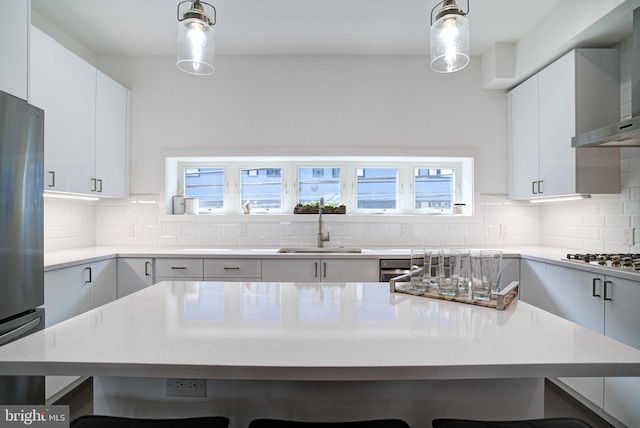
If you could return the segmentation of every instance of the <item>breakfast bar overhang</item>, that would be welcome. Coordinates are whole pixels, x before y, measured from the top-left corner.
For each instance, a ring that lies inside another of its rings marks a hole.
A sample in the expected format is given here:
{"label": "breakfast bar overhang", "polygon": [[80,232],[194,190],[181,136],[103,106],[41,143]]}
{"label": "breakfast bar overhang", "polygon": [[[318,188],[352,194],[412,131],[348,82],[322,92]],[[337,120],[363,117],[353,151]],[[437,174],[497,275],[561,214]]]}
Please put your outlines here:
{"label": "breakfast bar overhang", "polygon": [[[246,426],[251,419],[262,417],[304,420],[350,420],[392,417],[406,420],[410,425],[426,427],[435,416],[477,419],[518,419],[543,417],[544,377],[640,377],[640,351],[522,302],[514,302],[506,311],[391,292],[387,283],[163,282],[63,322],[0,349],[0,374],[93,376],[95,413],[139,417],[176,417],[218,414],[229,417],[233,426]],[[204,397],[167,396],[167,379],[203,379]]]}

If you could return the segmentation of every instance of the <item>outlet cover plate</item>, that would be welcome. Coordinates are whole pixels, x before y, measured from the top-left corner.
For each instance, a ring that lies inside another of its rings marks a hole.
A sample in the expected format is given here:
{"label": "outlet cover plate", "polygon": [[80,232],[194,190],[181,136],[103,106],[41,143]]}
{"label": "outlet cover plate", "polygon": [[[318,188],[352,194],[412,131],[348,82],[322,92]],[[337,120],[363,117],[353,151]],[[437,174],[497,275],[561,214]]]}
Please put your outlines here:
{"label": "outlet cover plate", "polygon": [[206,397],[206,381],[202,379],[175,379],[166,379],[166,396],[183,397]]}

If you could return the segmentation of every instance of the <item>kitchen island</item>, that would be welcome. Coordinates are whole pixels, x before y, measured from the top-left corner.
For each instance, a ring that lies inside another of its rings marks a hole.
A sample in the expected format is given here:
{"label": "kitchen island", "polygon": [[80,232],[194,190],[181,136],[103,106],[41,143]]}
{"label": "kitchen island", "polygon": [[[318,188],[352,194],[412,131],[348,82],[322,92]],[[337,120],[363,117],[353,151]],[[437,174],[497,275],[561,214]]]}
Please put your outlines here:
{"label": "kitchen island", "polygon": [[[640,351],[593,332],[522,302],[516,302],[504,311],[389,292],[388,283],[287,283],[163,282],[63,322],[0,349],[0,374],[94,375],[95,413],[147,417],[219,414],[230,417],[233,426],[245,426],[252,418],[265,417],[310,420],[343,420],[391,417],[405,419],[413,426],[426,426],[435,417],[510,419],[542,417],[543,407],[543,378],[561,376],[640,376]],[[167,379],[203,379],[194,388],[205,397],[167,397]]]}

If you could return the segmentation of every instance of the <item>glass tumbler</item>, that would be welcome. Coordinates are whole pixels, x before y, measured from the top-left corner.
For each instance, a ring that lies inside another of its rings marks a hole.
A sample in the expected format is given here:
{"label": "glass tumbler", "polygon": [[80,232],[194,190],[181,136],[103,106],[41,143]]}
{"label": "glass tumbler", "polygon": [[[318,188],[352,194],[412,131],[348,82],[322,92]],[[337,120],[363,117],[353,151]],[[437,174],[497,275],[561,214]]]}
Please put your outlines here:
{"label": "glass tumbler", "polygon": [[439,253],[438,262],[438,274],[437,278],[440,295],[453,297],[458,295],[460,258],[458,253],[454,250],[444,250]]}
{"label": "glass tumbler", "polygon": [[492,257],[493,256],[479,253],[473,253],[470,257],[471,276],[470,280],[471,296],[474,300],[487,301],[491,299],[491,287],[493,270],[492,269]]}
{"label": "glass tumbler", "polygon": [[456,249],[450,251],[457,253],[459,256],[459,268],[457,272],[458,288],[460,294],[467,294],[469,289],[470,273],[471,272],[470,265],[470,249]]}
{"label": "glass tumbler", "polygon": [[424,266],[425,266],[426,254],[425,249],[412,249],[411,252],[410,277],[410,281],[413,289],[417,291],[424,291],[428,290],[428,275],[425,271]]}
{"label": "glass tumbler", "polygon": [[503,253],[499,250],[481,250],[480,253],[482,255],[486,255],[491,257],[491,265],[490,269],[492,270],[491,278],[491,289],[493,293],[499,292],[501,288],[501,273],[502,259]]}

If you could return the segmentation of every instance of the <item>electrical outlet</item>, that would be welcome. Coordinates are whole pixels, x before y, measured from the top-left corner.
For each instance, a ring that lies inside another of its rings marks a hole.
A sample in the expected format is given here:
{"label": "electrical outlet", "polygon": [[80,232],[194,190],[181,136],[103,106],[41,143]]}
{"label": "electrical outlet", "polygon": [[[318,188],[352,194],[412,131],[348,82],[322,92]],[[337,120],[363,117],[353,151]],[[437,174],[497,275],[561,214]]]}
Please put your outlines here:
{"label": "electrical outlet", "polygon": [[627,245],[632,246],[634,245],[634,228],[626,228],[624,229],[623,230],[623,245]]}
{"label": "electrical outlet", "polygon": [[508,226],[505,224],[500,224],[500,236],[503,237],[507,237],[508,235]]}
{"label": "electrical outlet", "polygon": [[414,229],[412,224],[402,224],[401,229],[402,238],[403,237],[413,237],[414,235]]}
{"label": "electrical outlet", "polygon": [[245,223],[240,223],[239,226],[239,237],[247,237],[247,224]]}
{"label": "electrical outlet", "polygon": [[166,396],[189,397],[206,397],[206,381],[202,379],[166,379]]}
{"label": "electrical outlet", "polygon": [[126,237],[134,237],[135,224],[127,224],[126,227]]}

